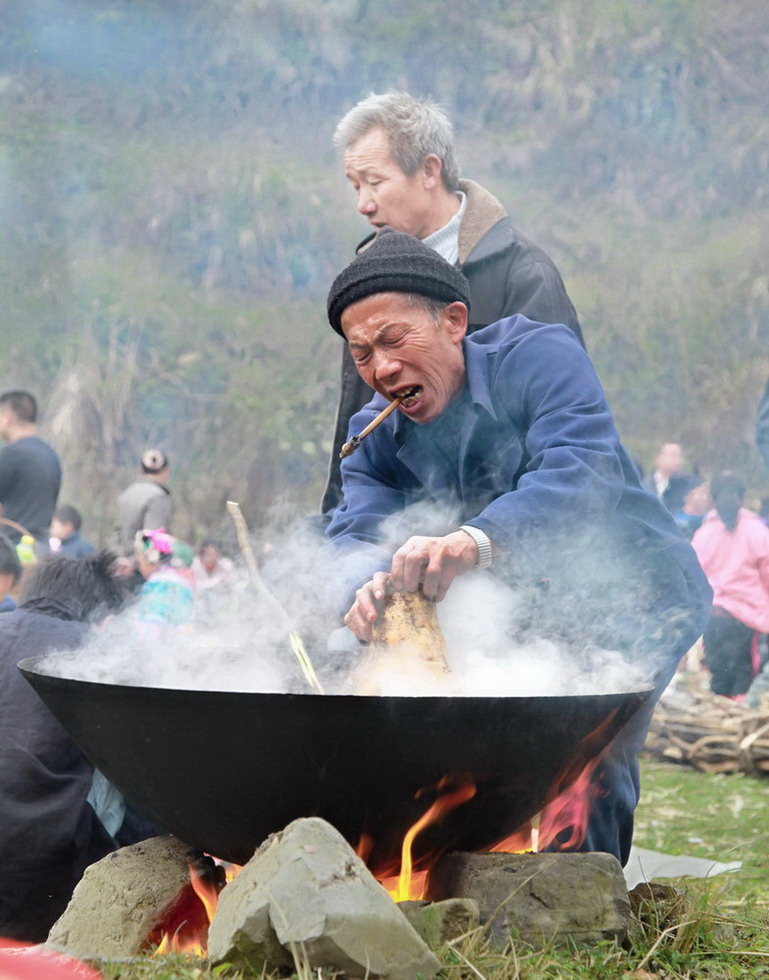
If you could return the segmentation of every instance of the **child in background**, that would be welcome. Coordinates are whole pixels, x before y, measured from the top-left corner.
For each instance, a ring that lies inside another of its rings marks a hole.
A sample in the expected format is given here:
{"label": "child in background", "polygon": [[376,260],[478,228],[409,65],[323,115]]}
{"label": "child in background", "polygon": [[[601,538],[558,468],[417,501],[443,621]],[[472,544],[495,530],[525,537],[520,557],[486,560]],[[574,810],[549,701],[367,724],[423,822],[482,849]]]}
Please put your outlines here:
{"label": "child in background", "polygon": [[49,542],[51,551],[73,558],[80,558],[85,557],[95,552],[94,546],[79,535],[82,522],[81,514],[74,506],[64,505],[57,508],[53,516],[50,529],[51,536]]}
{"label": "child in background", "polygon": [[194,553],[190,546],[167,533],[164,529],[145,529],[137,533],[135,545],[136,560],[139,572],[145,580],[139,595],[138,613],[140,621],[157,626],[184,627],[192,623],[194,606],[194,579],[191,568]]}
{"label": "child in background", "polygon": [[692,545],[714,592],[712,613],[703,637],[706,662],[711,672],[711,689],[714,693],[742,700],[759,668],[758,642],[759,634],[769,632],[769,530],[757,514],[741,506],[746,489],[742,480],[733,473],[723,472],[712,478],[710,492],[716,509],[709,512],[692,539]]}
{"label": "child in background", "polygon": [[203,540],[193,561],[192,568],[195,578],[197,588],[199,592],[211,590],[224,590],[231,589],[235,584],[235,572],[232,560],[221,555],[218,544],[210,539]]}
{"label": "child in background", "polygon": [[674,516],[675,521],[689,541],[702,523],[705,515],[712,505],[707,484],[699,475],[692,475],[671,476],[663,501]]}

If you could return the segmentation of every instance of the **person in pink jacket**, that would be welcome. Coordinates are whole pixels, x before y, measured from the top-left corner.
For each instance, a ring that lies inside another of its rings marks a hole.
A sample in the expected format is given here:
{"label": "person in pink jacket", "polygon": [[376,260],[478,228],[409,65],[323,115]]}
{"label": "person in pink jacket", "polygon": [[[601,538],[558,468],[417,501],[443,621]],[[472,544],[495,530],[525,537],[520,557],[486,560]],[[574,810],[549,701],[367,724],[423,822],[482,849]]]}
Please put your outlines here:
{"label": "person in pink jacket", "polygon": [[712,613],[703,638],[706,660],[712,674],[711,689],[714,693],[737,698],[746,692],[758,667],[758,633],[769,633],[769,530],[756,513],[741,506],[746,487],[740,477],[724,471],[712,479],[710,491],[716,509],[710,511],[692,539],[692,545],[714,592]]}

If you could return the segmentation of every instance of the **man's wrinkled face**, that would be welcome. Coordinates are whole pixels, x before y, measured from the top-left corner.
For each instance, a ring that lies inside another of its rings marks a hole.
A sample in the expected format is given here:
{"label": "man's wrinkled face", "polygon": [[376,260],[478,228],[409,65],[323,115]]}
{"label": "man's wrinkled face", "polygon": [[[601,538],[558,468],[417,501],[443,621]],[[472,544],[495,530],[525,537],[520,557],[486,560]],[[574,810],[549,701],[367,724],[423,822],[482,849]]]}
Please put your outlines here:
{"label": "man's wrinkled face", "polygon": [[399,293],[382,293],[367,297],[349,306],[341,316],[341,325],[358,372],[365,382],[376,391],[391,400],[403,392],[414,388],[414,393],[401,402],[399,410],[416,423],[424,424],[432,421],[442,414],[464,383],[465,368],[462,344],[467,325],[467,310],[463,303],[457,302],[446,305],[437,320],[428,311],[410,304],[408,297]]}
{"label": "man's wrinkled face", "polygon": [[376,229],[387,225],[398,231],[406,232],[421,239],[435,231],[433,214],[434,200],[430,192],[436,178],[420,168],[412,176],[406,175],[392,157],[388,139],[384,131],[377,126],[349,146],[344,156],[345,173],[357,195],[358,210]]}

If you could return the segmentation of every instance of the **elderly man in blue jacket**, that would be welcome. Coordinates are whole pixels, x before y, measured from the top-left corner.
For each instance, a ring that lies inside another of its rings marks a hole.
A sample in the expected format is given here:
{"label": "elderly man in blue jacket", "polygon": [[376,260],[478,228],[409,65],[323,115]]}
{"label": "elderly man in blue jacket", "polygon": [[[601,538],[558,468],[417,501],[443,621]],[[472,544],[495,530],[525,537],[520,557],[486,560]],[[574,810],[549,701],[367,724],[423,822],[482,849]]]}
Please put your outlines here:
{"label": "elderly man in blue jacket", "polygon": [[[389,591],[422,591],[428,598],[444,599],[454,578],[476,568],[486,568],[531,595],[540,633],[560,638],[568,650],[595,644],[624,651],[647,664],[656,695],[665,688],[681,656],[703,631],[710,604],[710,590],[693,552],[662,504],[640,486],[636,469],[622,445],[594,368],[572,331],[562,325],[541,325],[517,315],[466,337],[469,295],[463,274],[412,236],[393,231],[384,233],[336,278],[328,296],[330,325],[345,338],[359,374],[378,394],[351,422],[349,436],[360,433],[390,400],[399,405],[342,463],[344,497],[327,530],[344,622],[360,640],[367,641]],[[637,761],[656,697],[652,697],[618,738],[598,769],[602,792],[593,807],[583,850],[603,850],[627,861],[639,788]],[[427,504],[445,525],[414,528],[412,514],[426,521]],[[391,547],[393,523],[401,519],[401,540]]]}

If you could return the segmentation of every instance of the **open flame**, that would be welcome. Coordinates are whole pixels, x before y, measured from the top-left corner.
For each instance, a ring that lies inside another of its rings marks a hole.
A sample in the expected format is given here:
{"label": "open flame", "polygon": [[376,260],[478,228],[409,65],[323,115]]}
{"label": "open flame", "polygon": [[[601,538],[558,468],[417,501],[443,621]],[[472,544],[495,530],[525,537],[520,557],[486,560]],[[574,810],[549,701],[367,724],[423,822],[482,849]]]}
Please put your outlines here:
{"label": "open flame", "polygon": [[[522,827],[489,849],[493,853],[512,853],[537,852],[552,846],[553,850],[566,850],[577,847],[584,841],[592,802],[601,791],[591,780],[601,758],[599,755],[584,766],[576,778]],[[423,898],[428,890],[429,866],[414,870],[412,853],[415,839],[425,828],[439,822],[445,815],[476,795],[476,785],[471,776],[443,777],[435,788],[439,795],[436,800],[405,834],[402,845],[400,869],[397,875],[389,875],[389,869],[370,869],[396,902]],[[355,851],[366,864],[375,844],[370,835],[362,834]],[[435,853],[431,865],[441,855]]]}
{"label": "open flame", "polygon": [[[537,852],[553,845],[556,850],[567,850],[580,845],[585,838],[591,803],[599,791],[590,781],[599,760],[595,759],[586,765],[576,780],[550,802],[522,828],[490,848],[491,853],[510,853]],[[568,837],[561,836],[568,831]]]}
{"label": "open flame", "polygon": [[413,824],[404,837],[401,850],[401,867],[397,877],[387,877],[378,879],[396,902],[423,898],[426,890],[428,868],[414,873],[413,866],[412,851],[414,840],[423,829],[438,822],[448,813],[473,797],[476,792],[476,784],[470,775],[459,777],[443,777],[435,788],[439,794],[437,798],[421,818]]}
{"label": "open flame", "polygon": [[[217,908],[220,890],[210,873],[200,873],[190,862],[189,866],[190,884],[183,891],[176,904],[159,927],[153,932],[148,941],[148,946],[156,946],[152,955],[165,955],[172,952],[189,954],[202,957],[206,956],[208,930]],[[239,865],[225,865],[225,881],[231,881],[241,869]]]}
{"label": "open flame", "polygon": [[[513,853],[536,852],[551,847],[555,850],[575,849],[584,841],[592,802],[601,791],[592,778],[606,749],[584,765],[575,760],[554,785],[569,784],[523,826],[488,850],[494,853]],[[355,850],[393,899],[398,902],[423,898],[427,892],[430,868],[440,856],[440,851],[421,859],[422,866],[415,869],[413,855],[414,842],[423,830],[438,823],[448,814],[475,796],[477,791],[475,780],[468,774],[443,777],[436,786],[423,788],[416,797],[434,790],[436,799],[403,836],[399,873],[391,874],[392,867],[372,868],[368,861],[376,843],[370,835],[363,833]],[[166,920],[150,939],[150,945],[157,943],[156,956],[178,951],[205,957],[209,926],[217,909],[219,890],[209,874],[200,874],[190,863],[190,883]],[[224,869],[226,882],[232,881],[242,867],[213,859]],[[611,722],[610,717],[581,744],[586,745],[601,738],[603,728]]]}

